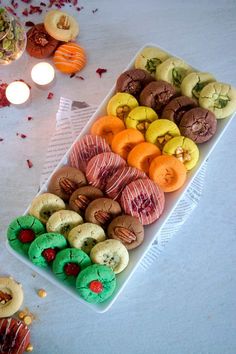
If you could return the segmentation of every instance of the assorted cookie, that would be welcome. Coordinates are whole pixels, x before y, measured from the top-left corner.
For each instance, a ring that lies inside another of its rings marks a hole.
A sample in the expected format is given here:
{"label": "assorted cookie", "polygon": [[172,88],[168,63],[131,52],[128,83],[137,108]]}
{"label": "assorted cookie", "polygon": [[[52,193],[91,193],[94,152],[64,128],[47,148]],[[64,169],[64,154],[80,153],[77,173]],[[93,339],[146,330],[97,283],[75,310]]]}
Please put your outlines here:
{"label": "assorted cookie", "polygon": [[118,78],[116,84],[116,91],[119,92],[125,92],[130,94],[134,96],[134,97],[138,97],[145,86],[150,83],[150,82],[155,80],[147,71],[140,69],[133,69],[123,72]]}
{"label": "assorted cookie", "polygon": [[51,10],[46,13],[44,20],[44,25],[46,30],[49,34],[52,37],[59,41],[64,42],[68,42],[74,40],[75,40],[79,33],[79,26],[77,22],[74,17],[63,11],[59,10]]}
{"label": "assorted cookie", "polygon": [[4,354],[8,353],[13,354],[22,354],[28,350],[30,343],[30,331],[28,327],[21,321],[11,317],[12,318],[4,318],[0,320],[0,353]]}
{"label": "assorted cookie", "polygon": [[[16,313],[22,305],[24,296],[23,292],[22,285],[16,282],[13,278],[9,277],[0,277],[0,318],[9,317]],[[1,342],[0,340],[0,344],[1,346]]]}

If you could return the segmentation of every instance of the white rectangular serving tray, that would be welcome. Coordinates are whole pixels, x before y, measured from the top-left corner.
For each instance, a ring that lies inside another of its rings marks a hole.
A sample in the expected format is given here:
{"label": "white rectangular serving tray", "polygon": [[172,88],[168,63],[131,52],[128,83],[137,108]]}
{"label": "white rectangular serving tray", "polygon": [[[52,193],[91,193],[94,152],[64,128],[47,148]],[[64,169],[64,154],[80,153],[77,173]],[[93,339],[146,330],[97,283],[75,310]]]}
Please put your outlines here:
{"label": "white rectangular serving tray", "polygon": [[[27,258],[21,255],[12,249],[7,242],[7,250],[30,267],[36,272],[40,274],[58,287],[74,297],[80,302],[85,304],[95,311],[101,313],[107,311],[112,305],[122,291],[136,269],[139,265],[151,246],[153,242],[158,236],[158,234],[168,219],[175,209],[182,196],[198,173],[206,160],[212,152],[217,143],[234,117],[235,113],[226,119],[218,120],[217,132],[211,140],[203,144],[199,145],[200,157],[197,166],[188,173],[187,180],[182,188],[175,192],[165,194],[166,200],[164,212],[156,222],[148,226],[145,226],[145,235],[144,242],[137,248],[129,252],[130,257],[130,261],[126,269],[121,273],[117,275],[117,287],[112,297],[106,301],[100,304],[91,304],[84,301],[78,294],[75,288],[66,285],[54,276],[51,270],[47,269],[43,269],[36,266]],[[96,111],[92,116],[74,143],[78,140],[85,134],[89,133],[91,126],[96,119],[101,116],[106,115],[106,107],[109,100],[115,93],[115,83],[111,90]],[[47,191],[48,182],[55,171],[67,163],[69,154],[73,146],[72,145],[60,162],[47,181],[43,186],[37,195],[38,195]],[[171,55],[169,56],[176,56],[153,43],[149,43],[145,45],[138,51],[124,71],[129,69],[134,68],[135,59],[138,53],[146,47],[151,46],[160,48]],[[27,214],[29,207],[28,207],[24,214]]]}

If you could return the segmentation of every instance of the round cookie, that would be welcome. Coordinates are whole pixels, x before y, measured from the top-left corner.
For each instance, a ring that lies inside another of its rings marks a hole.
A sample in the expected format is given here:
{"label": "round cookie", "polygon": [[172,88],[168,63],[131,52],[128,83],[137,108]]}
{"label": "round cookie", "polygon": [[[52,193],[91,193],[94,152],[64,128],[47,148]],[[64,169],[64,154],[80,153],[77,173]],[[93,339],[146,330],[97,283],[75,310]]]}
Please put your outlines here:
{"label": "round cookie", "polygon": [[68,236],[68,241],[71,246],[75,248],[80,249],[86,253],[89,254],[92,248],[98,243],[105,240],[106,238],[105,232],[101,226],[91,223],[85,223],[83,224],[78,226],[71,230]]}
{"label": "round cookie", "polygon": [[8,227],[7,234],[8,241],[11,247],[16,251],[24,255],[28,255],[28,251],[30,244],[35,238],[41,234],[45,233],[45,228],[43,224],[39,220],[34,217],[30,215],[25,215],[17,218],[12,221]]}
{"label": "round cookie", "polygon": [[95,187],[91,186],[86,186],[79,188],[75,191],[73,193],[70,198],[69,203],[69,208],[73,210],[80,214],[82,213],[83,214],[85,210],[91,201],[104,196],[103,192],[99,189]]}
{"label": "round cookie", "polygon": [[[13,278],[9,277],[0,277],[0,318],[8,317],[13,315],[18,311],[21,306],[22,305],[24,296],[23,292],[22,285],[16,282]],[[1,341],[0,339],[0,343],[1,345]]]}
{"label": "round cookie", "polygon": [[187,175],[187,171],[185,165],[176,158],[177,157],[166,155],[161,155],[152,160],[149,171],[149,177],[165,192],[172,192],[177,190],[181,188],[185,182]]}
{"label": "round cookie", "polygon": [[197,164],[199,157],[199,150],[196,144],[190,139],[186,137],[182,136],[178,136],[173,138],[167,142],[163,148],[162,154],[167,155],[171,155],[177,158],[178,160],[184,164],[187,170],[191,170]]}
{"label": "round cookie", "polygon": [[134,108],[128,115],[125,121],[125,123],[127,128],[133,128],[139,130],[144,135],[146,131],[151,122],[159,118],[157,114],[152,108],[143,106],[139,106],[139,107]]}
{"label": "round cookie", "polygon": [[162,111],[163,107],[176,95],[176,91],[174,87],[169,83],[165,81],[159,80],[158,81],[154,81],[147,85],[141,92],[139,102],[140,100],[140,105],[149,107],[151,108],[158,113]]}
{"label": "round cookie", "polygon": [[49,182],[48,187],[48,192],[57,195],[61,198],[66,201],[68,201],[73,192],[80,187],[85,186],[87,183],[84,173],[76,168],[68,166],[64,166],[56,171],[52,176]]}
{"label": "round cookie", "polygon": [[108,198],[100,198],[91,202],[87,208],[85,212],[85,220],[92,223],[105,227],[110,223],[112,219],[120,214],[121,214],[121,208],[118,202]]}
{"label": "round cookie", "polygon": [[30,331],[28,327],[22,322],[14,318],[4,318],[0,320],[0,354],[22,354],[26,351],[28,346],[30,343]]}
{"label": "round cookie", "polygon": [[164,108],[162,114],[162,119],[167,119],[172,121],[176,124],[179,125],[180,122],[184,114],[184,113],[193,108],[197,107],[195,100],[185,96],[178,96],[180,97],[173,98]]}
{"label": "round cookie", "polygon": [[94,264],[81,271],[77,278],[76,283],[76,288],[80,296],[86,301],[92,303],[100,303],[108,299],[113,294],[116,287],[116,278],[114,273],[111,268],[103,265]]}
{"label": "round cookie", "polygon": [[67,43],[60,46],[59,46],[54,55],[53,59],[55,67],[61,72],[65,74],[72,74],[82,70],[85,67],[87,59],[86,60],[86,55],[85,51],[82,47],[75,43]]}
{"label": "round cookie", "polygon": [[193,98],[198,100],[201,90],[209,83],[215,81],[215,80],[214,76],[209,73],[201,72],[193,72],[189,74],[183,79],[183,80],[181,84],[181,90],[182,94],[188,97]]}
{"label": "round cookie", "polygon": [[146,132],[146,141],[155,144],[162,150],[163,146],[167,143],[166,142],[175,136],[179,136],[180,135],[180,131],[176,124],[173,122],[169,120],[165,119],[159,119],[151,123]]}
{"label": "round cookie", "polygon": [[217,126],[217,121],[215,116],[212,112],[208,110],[203,108],[198,107],[190,110],[184,114],[181,120],[179,127],[181,135],[188,137],[196,143],[203,143],[211,139],[216,132]]}
{"label": "round cookie", "polygon": [[88,181],[91,185],[103,190],[104,189],[105,189],[107,183],[110,178],[120,167],[124,167],[126,164],[125,160],[123,159],[118,155],[111,152],[106,152],[108,153],[103,153],[93,157],[89,162],[86,169],[86,176]]}
{"label": "round cookie", "polygon": [[155,80],[147,71],[140,69],[131,69],[122,73],[118,78],[116,84],[116,91],[119,92],[125,92],[130,94],[134,96],[134,97],[138,97],[140,93],[145,86],[151,82]]}
{"label": "round cookie", "polygon": [[135,97],[131,95],[128,93],[116,93],[109,101],[107,107],[107,114],[109,115],[116,116],[122,120],[125,120],[131,110],[138,106],[139,104]]}
{"label": "round cookie", "polygon": [[177,92],[180,92],[180,87],[183,80],[185,76],[187,76],[192,70],[192,68],[186,63],[181,59],[173,57],[170,57],[157,67],[156,72],[156,79],[159,80],[163,80],[169,83],[174,86]]}
{"label": "round cookie", "polygon": [[224,83],[218,82],[214,82],[208,84],[204,87],[200,93],[199,100],[199,105],[204,108],[209,110],[214,113],[217,119],[222,119],[227,117],[234,113],[236,109],[236,89],[232,86]]}
{"label": "round cookie", "polygon": [[138,218],[128,215],[121,215],[112,220],[108,227],[107,232],[108,237],[112,239],[116,239],[122,242],[125,247],[129,250],[133,249],[137,247],[143,242],[144,236],[144,228],[143,226],[138,219]]}
{"label": "round cookie", "polygon": [[125,129],[125,126],[122,120],[117,117],[113,116],[104,116],[102,117],[101,117],[93,123],[93,124],[90,131],[92,135],[97,135],[101,137],[110,145],[111,145],[114,135]]}
{"label": "round cookie", "polygon": [[139,179],[132,182],[126,186],[122,192],[121,201],[120,199],[122,208],[126,214],[134,216],[138,218],[142,225],[147,225],[152,223],[158,219],[161,215],[164,209],[165,199],[163,191],[154,182],[147,178],[145,179]]}
{"label": "round cookie", "polygon": [[48,57],[51,56],[58,46],[59,44],[58,40],[55,39],[48,34],[43,24],[37,24],[32,27],[27,33],[27,42],[26,49],[30,56],[40,59],[43,59]]}
{"label": "round cookie", "polygon": [[110,177],[110,178],[106,186],[106,195],[115,200],[119,198],[125,186],[134,180],[141,178],[145,178],[146,177],[145,173],[144,173],[136,168],[130,167],[123,167],[119,169]]}
{"label": "round cookie", "polygon": [[169,57],[168,53],[158,48],[154,47],[145,47],[137,56],[135,60],[135,68],[143,69],[147,71],[153,76],[155,77],[156,73],[156,69],[158,65],[159,65]]}
{"label": "round cookie", "polygon": [[89,134],[87,134],[79,140],[73,145],[69,155],[69,162],[70,166],[80,169],[83,173],[84,171],[85,173],[88,162],[95,156],[104,152],[110,152],[111,150],[109,146],[104,139],[98,136],[94,136]]}
{"label": "round cookie", "polygon": [[28,254],[31,261],[36,265],[40,267],[47,267],[48,264],[54,260],[59,249],[63,249],[67,247],[67,242],[64,236],[60,234],[56,233],[45,233],[36,238],[30,245]]}
{"label": "round cookie", "polygon": [[138,130],[133,128],[129,128],[122,131],[116,134],[113,139],[111,147],[113,152],[119,155],[124,159],[126,160],[129,152],[131,151],[134,146],[144,141],[145,140],[143,134]]}
{"label": "round cookie", "polygon": [[79,214],[74,211],[68,210],[61,210],[59,211],[54,213],[48,220],[46,225],[47,231],[47,232],[58,233],[63,235],[67,237],[71,229],[82,223],[83,223],[83,219]]}
{"label": "round cookie", "polygon": [[109,267],[113,270],[115,274],[117,274],[123,271],[127,266],[129,262],[129,254],[125,246],[119,241],[115,239],[110,239],[99,243],[91,249],[90,255],[92,262],[95,263],[108,266]]}
{"label": "round cookie", "polygon": [[29,210],[29,214],[35,217],[41,221],[42,223],[46,224],[46,223],[51,215],[55,212],[66,208],[64,201],[56,195],[49,193],[44,193],[39,195],[38,195],[34,198],[32,202]]}
{"label": "round cookie", "polygon": [[[127,161],[129,165],[144,172],[144,173],[148,174],[149,169],[151,161],[156,157],[160,155],[161,155],[161,151],[156,145],[149,142],[142,142],[134,147],[129,153],[128,156]],[[145,174],[144,176],[139,178],[145,178]]]}
{"label": "round cookie", "polygon": [[91,261],[89,257],[86,253],[79,249],[71,248],[67,248],[58,252],[53,262],[52,269],[54,274],[61,280],[71,285],[75,285],[76,278],[80,272],[87,267],[91,265]]}
{"label": "round cookie", "polygon": [[79,32],[79,26],[77,22],[74,17],[63,11],[59,10],[51,10],[46,13],[44,20],[44,25],[46,30],[49,34],[51,36],[59,41],[66,42],[73,40],[78,36]]}

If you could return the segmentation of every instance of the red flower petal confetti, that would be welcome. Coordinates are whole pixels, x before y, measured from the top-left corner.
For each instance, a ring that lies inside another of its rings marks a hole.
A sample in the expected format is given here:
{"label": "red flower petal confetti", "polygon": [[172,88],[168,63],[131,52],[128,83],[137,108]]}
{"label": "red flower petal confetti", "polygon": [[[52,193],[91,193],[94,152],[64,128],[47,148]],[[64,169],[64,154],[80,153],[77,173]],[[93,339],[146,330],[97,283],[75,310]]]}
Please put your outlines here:
{"label": "red flower petal confetti", "polygon": [[29,121],[33,119],[33,117],[29,116],[27,117],[28,121]]}
{"label": "red flower petal confetti", "polygon": [[27,4],[31,2],[31,0],[21,0],[21,2],[26,3],[27,3]]}
{"label": "red flower petal confetti", "polygon": [[101,79],[102,74],[107,72],[107,69],[102,68],[98,68],[96,71],[96,73],[98,73]]}
{"label": "red flower petal confetti", "polygon": [[22,11],[22,15],[26,16],[27,17],[29,13],[28,14],[28,9],[24,9],[24,11]]}
{"label": "red flower petal confetti", "polygon": [[4,139],[2,138],[0,138],[0,142],[4,141]]}
{"label": "red flower petal confetti", "polygon": [[82,6],[81,7],[77,7],[76,9],[78,12],[82,10],[83,9],[85,8]]}
{"label": "red flower petal confetti", "polygon": [[25,24],[26,27],[33,27],[35,24],[31,21],[26,21]]}
{"label": "red flower petal confetti", "polygon": [[28,136],[24,134],[20,134],[20,137],[24,139]]}
{"label": "red flower petal confetti", "polygon": [[16,16],[17,15],[15,11],[13,10],[15,9],[10,8],[12,7],[6,6],[7,11],[13,15]]}
{"label": "red flower petal confetti", "polygon": [[0,85],[0,108],[7,107],[5,106],[10,106],[10,102],[7,100],[5,92],[6,92],[6,89],[8,85],[7,83],[3,83],[1,84]]}
{"label": "red flower petal confetti", "polygon": [[84,80],[84,77],[77,75],[76,74],[76,78],[82,80]]}
{"label": "red flower petal confetti", "polygon": [[44,2],[40,2],[40,6],[44,6],[45,8],[46,4]]}
{"label": "red flower petal confetti", "polygon": [[29,15],[30,14],[35,14],[36,13],[41,14],[42,12],[42,8],[41,10],[40,6],[36,6],[30,5]]}
{"label": "red flower petal confetti", "polygon": [[31,160],[27,159],[27,164],[29,168],[32,168],[33,166],[33,162],[32,164]]}
{"label": "red flower petal confetti", "polygon": [[51,92],[49,92],[47,98],[48,100],[49,98],[49,100],[53,98],[54,94]]}
{"label": "red flower petal confetti", "polygon": [[18,7],[18,4],[15,0],[11,0],[11,6],[15,9],[19,8]]}
{"label": "red flower petal confetti", "polygon": [[98,8],[97,8],[93,10],[92,11],[93,14],[97,12],[98,10]]}

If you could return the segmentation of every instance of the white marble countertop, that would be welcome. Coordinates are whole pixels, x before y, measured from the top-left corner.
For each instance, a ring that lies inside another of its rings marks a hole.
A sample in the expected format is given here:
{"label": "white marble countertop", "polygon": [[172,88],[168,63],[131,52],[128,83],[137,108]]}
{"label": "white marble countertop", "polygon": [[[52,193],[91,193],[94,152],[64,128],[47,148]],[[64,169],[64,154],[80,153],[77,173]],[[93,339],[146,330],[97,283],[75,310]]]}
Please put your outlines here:
{"label": "white marble countertop", "polygon": [[[147,42],[153,42],[183,58],[194,66],[213,73],[219,80],[236,85],[235,69],[236,65],[236,1],[173,1],[160,1],[150,0],[142,1],[80,0],[79,5],[85,8],[79,12],[74,12],[68,6],[68,11],[75,14],[80,24],[81,31],[78,40],[88,53],[88,64],[81,74],[85,79],[84,81],[57,74],[57,81],[52,90],[54,97],[51,101],[46,99],[48,91],[39,90],[32,85],[32,102],[28,108],[22,109],[12,107],[0,109],[0,138],[4,139],[0,144],[0,185],[1,189],[0,208],[0,274],[10,274],[23,283],[25,294],[24,304],[36,315],[31,332],[35,353],[44,354],[144,354],[148,353],[169,354],[234,354],[236,350],[235,330],[236,326],[236,281],[235,270],[236,236],[235,206],[236,198],[236,151],[235,144],[236,122],[232,123],[209,159],[204,192],[198,207],[178,233],[166,247],[164,252],[148,271],[138,270],[117,301],[107,313],[96,314],[38,275],[34,277],[30,269],[8,253],[4,245],[6,229],[10,221],[23,212],[37,191],[48,144],[54,130],[56,113],[60,96],[99,104],[114,83],[115,78],[126,66],[137,50]],[[0,67],[0,80],[9,82],[20,77],[31,84],[30,69],[37,61],[24,54],[19,61],[7,67]],[[37,297],[36,291],[39,287],[47,289],[48,295],[44,300]],[[97,67],[107,68],[107,72],[100,79],[96,72]],[[31,20],[35,23],[41,22],[41,16],[33,15],[22,20]],[[33,168],[29,169],[26,163],[27,158],[33,161]],[[26,140],[16,136],[16,132],[27,134]],[[28,121],[27,116],[32,116],[34,120]],[[41,1],[31,1],[34,6]],[[1,2],[9,6],[9,1]]]}

